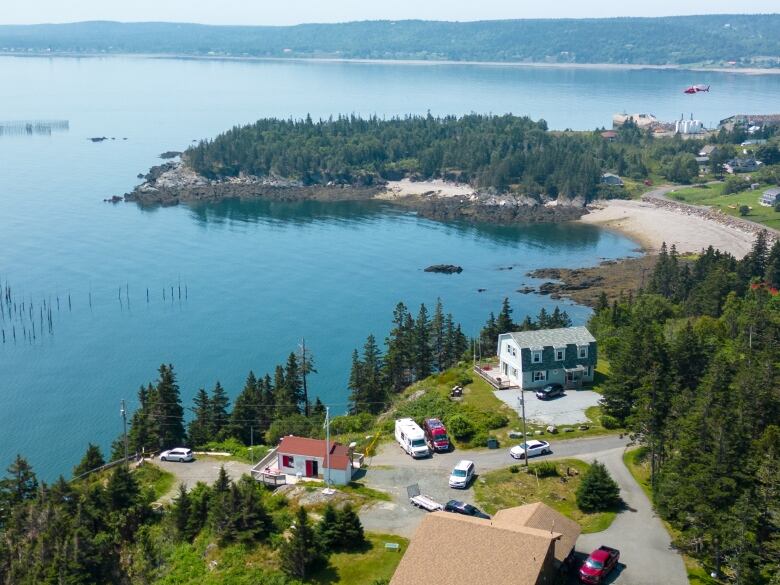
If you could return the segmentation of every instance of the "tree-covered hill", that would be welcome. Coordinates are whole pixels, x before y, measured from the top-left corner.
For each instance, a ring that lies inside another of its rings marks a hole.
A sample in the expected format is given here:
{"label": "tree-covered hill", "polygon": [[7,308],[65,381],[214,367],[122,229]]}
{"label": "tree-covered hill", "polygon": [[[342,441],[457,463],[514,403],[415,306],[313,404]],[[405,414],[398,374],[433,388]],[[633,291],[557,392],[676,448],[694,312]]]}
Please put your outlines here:
{"label": "tree-covered hill", "polygon": [[216,26],[176,23],[139,23],[93,22],[15,26],[0,26],[0,50],[102,53],[146,53],[272,57],[316,57],[516,62],[608,63],[619,64],[721,64],[735,60],[739,65],[780,66],[780,14],[766,15],[720,15],[644,18],[513,20],[466,22],[420,21],[369,21],[332,24],[307,24],[295,26]]}

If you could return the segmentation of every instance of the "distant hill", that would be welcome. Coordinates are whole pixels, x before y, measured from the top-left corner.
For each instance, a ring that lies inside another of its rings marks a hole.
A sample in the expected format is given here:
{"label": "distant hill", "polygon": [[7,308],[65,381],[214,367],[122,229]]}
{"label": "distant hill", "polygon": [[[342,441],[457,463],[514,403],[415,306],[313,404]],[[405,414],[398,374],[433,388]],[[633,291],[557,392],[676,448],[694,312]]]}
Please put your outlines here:
{"label": "distant hill", "polygon": [[145,53],[269,57],[329,57],[351,59],[407,59],[465,61],[704,65],[721,65],[734,60],[738,66],[780,67],[780,14],[766,15],[717,15],[649,18],[511,20],[470,22],[408,21],[369,21],[338,24],[309,24],[281,27],[253,26],[214,26],[191,24],[93,22],[15,26],[0,25],[0,51],[92,53]]}

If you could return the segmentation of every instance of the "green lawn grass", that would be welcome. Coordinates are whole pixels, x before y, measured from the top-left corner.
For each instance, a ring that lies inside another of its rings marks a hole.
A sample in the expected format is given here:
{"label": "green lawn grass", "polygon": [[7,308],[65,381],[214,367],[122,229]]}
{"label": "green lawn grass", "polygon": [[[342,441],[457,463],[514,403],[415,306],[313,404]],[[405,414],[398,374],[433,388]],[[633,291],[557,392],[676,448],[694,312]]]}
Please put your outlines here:
{"label": "green lawn grass", "polygon": [[[642,447],[627,451],[623,455],[624,463],[634,478],[652,502],[652,490],[650,482],[650,471],[646,447]],[[687,572],[689,583],[693,585],[720,585],[720,581],[713,579],[697,559],[681,553]],[[678,533],[670,524],[663,520],[662,522],[674,541]]]}
{"label": "green lawn grass", "polygon": [[[370,585],[374,580],[388,579],[392,576],[404,553],[409,541],[401,536],[367,533],[367,537],[369,545],[365,551],[350,553],[338,553],[331,555],[329,565],[307,581],[320,585]],[[385,549],[385,543],[397,543],[401,548],[397,551]]]}
{"label": "green lawn grass", "polygon": [[150,488],[154,494],[156,500],[168,493],[173,487],[175,480],[175,476],[171,473],[163,470],[159,467],[153,464],[146,463],[135,469],[133,476],[142,488],[145,487]]}
{"label": "green lawn grass", "polygon": [[[517,473],[512,473],[510,468],[491,472],[480,476],[474,486],[476,501],[489,513],[494,514],[497,510],[540,501],[579,523],[584,533],[600,532],[609,527],[616,515],[617,511],[611,511],[588,514],[583,512],[577,507],[575,494],[582,477],[590,466],[585,462],[575,459],[554,461],[560,475],[554,477],[538,478],[534,473],[525,473],[521,464]],[[567,471],[571,468],[576,469],[577,475],[567,476]],[[531,462],[531,471],[535,464]]]}
{"label": "green lawn grass", "polygon": [[669,198],[692,204],[711,206],[720,210],[726,214],[739,217],[739,206],[746,205],[753,209],[743,218],[776,229],[780,229],[780,213],[769,207],[760,205],[759,201],[764,190],[769,187],[765,185],[758,189],[751,191],[750,190],[728,195],[723,193],[724,184],[717,184],[698,187],[684,188],[669,193]]}

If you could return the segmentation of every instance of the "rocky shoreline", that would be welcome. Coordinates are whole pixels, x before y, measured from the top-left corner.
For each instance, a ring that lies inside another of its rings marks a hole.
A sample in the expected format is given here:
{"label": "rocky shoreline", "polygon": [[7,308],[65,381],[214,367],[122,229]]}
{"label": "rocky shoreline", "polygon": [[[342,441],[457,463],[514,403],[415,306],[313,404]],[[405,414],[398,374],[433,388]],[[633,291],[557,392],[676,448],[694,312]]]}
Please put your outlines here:
{"label": "rocky shoreline", "polygon": [[151,168],[147,174],[138,176],[144,181],[128,193],[105,200],[116,204],[121,201],[134,202],[143,206],[170,206],[182,203],[213,202],[228,198],[249,199],[264,199],[274,201],[296,201],[311,200],[328,202],[377,200],[416,211],[422,217],[439,221],[486,222],[500,224],[559,222],[577,219],[587,213],[581,201],[576,200],[568,204],[543,204],[530,198],[514,195],[476,192],[470,195],[444,196],[433,193],[387,197],[387,183],[377,181],[372,184],[345,184],[305,185],[299,181],[276,177],[243,176],[216,180],[206,178],[194,172],[181,161],[171,161]]}

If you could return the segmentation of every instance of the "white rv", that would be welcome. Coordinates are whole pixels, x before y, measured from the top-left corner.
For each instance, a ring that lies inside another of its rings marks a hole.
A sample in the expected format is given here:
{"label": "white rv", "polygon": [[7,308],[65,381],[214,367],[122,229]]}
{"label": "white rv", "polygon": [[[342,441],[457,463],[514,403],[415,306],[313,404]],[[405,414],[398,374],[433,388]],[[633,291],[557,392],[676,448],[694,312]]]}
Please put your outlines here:
{"label": "white rv", "polygon": [[411,418],[405,418],[395,420],[395,437],[399,444],[408,454],[414,458],[426,457],[430,454],[424,434],[419,425]]}

